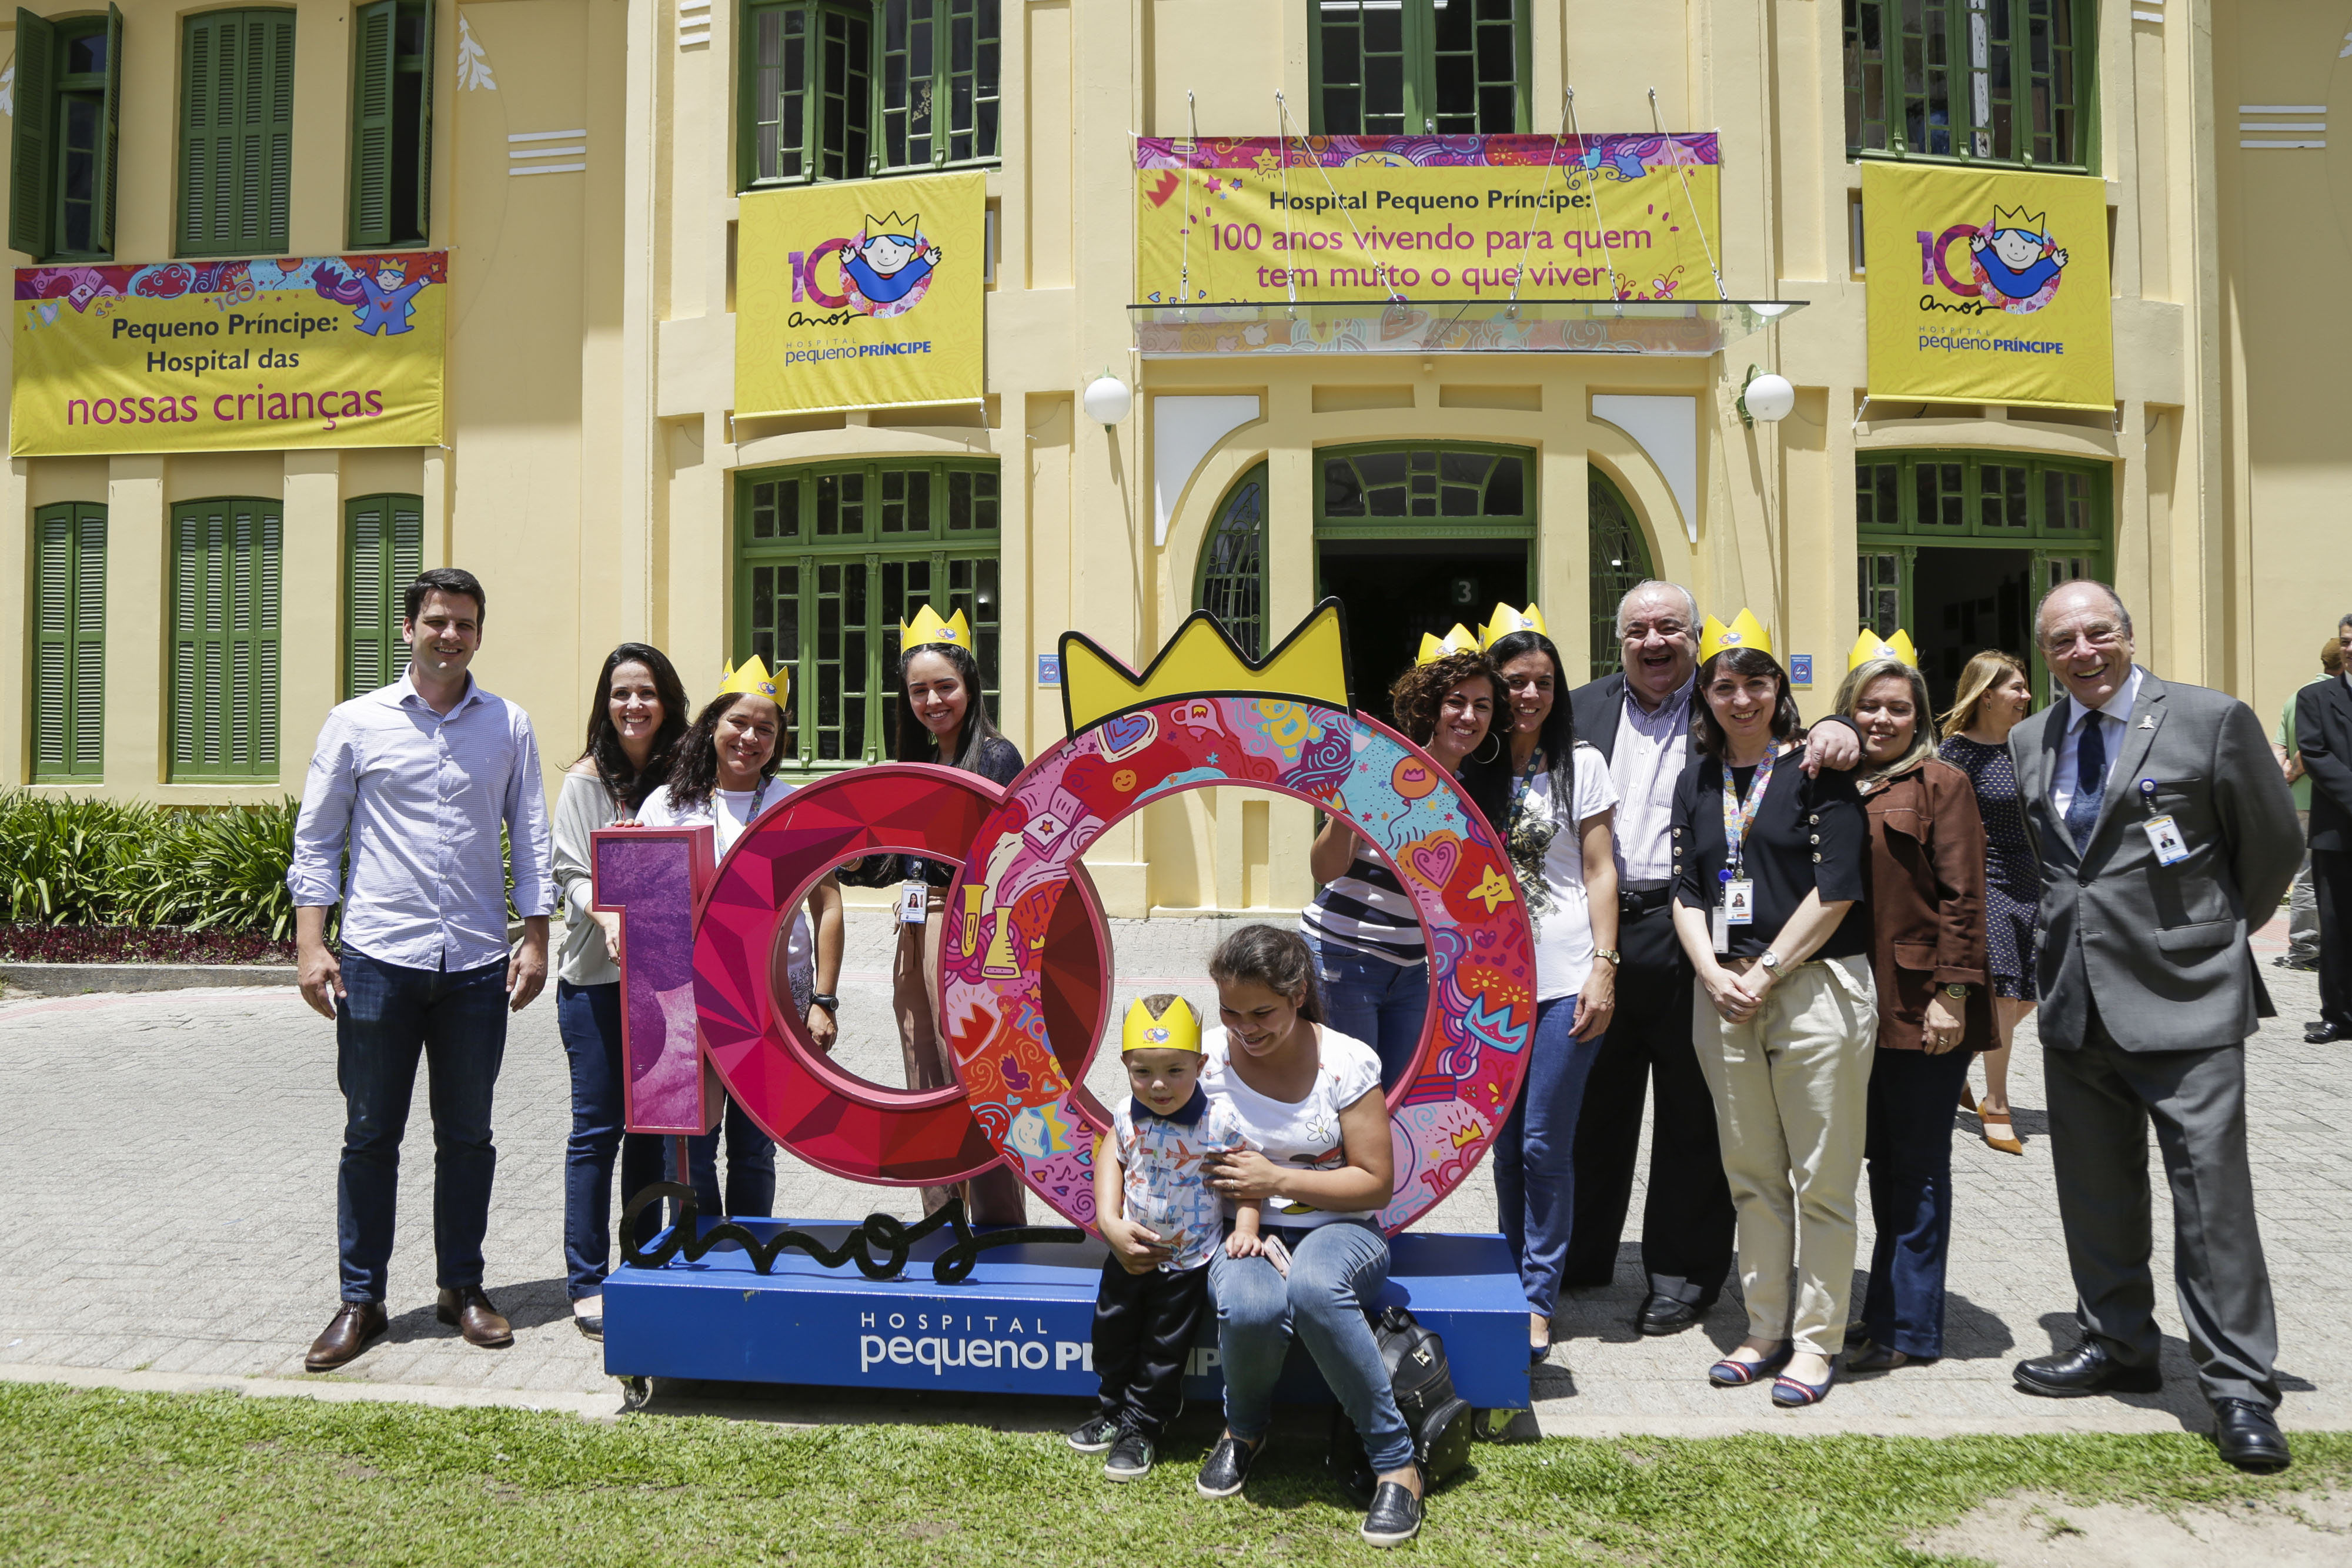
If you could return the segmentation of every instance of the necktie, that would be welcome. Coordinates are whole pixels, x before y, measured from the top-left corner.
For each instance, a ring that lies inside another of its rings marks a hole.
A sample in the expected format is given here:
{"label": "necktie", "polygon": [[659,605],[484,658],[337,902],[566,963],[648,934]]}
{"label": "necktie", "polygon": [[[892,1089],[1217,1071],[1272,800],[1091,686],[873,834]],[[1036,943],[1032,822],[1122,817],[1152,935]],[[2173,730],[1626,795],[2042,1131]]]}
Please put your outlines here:
{"label": "necktie", "polygon": [[2085,717],[2077,749],[2077,781],[2064,817],[2067,827],[2079,851],[2085,852],[2100,813],[2106,769],[2106,753],[2103,716],[2094,711]]}

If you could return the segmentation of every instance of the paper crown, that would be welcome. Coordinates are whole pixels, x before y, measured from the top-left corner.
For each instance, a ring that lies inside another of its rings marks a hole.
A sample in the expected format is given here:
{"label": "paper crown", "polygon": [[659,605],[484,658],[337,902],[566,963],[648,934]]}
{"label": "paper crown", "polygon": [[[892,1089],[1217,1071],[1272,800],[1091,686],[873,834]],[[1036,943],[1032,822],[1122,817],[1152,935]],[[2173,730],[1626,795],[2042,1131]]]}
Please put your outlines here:
{"label": "paper crown", "polygon": [[1529,631],[1549,635],[1540,610],[1531,602],[1524,611],[1515,610],[1506,603],[1498,602],[1488,623],[1481,630],[1478,645],[1483,652],[1503,637],[1525,631]]}
{"label": "paper crown", "polygon": [[1994,225],[1995,230],[2016,230],[2031,234],[2038,237],[2045,235],[2046,214],[2029,214],[2021,207],[2015,209],[2002,209],[1996,204]]}
{"label": "paper crown", "polygon": [[1184,999],[1177,997],[1156,1019],[1141,998],[1132,1004],[1124,1017],[1121,1051],[1143,1049],[1162,1049],[1198,1053],[1202,1051],[1201,1024],[1197,1014]]}
{"label": "paper crown", "polygon": [[1881,639],[1875,632],[1864,628],[1851,650],[1847,667],[1850,672],[1874,659],[1891,658],[1915,669],[1918,666],[1916,648],[1905,631],[1898,629],[1890,638]]}
{"label": "paper crown", "polygon": [[973,652],[972,635],[963,611],[957,611],[944,622],[929,603],[924,603],[910,622],[902,622],[900,628],[900,650],[902,655],[919,646],[937,643],[962,648],[968,653]]}
{"label": "paper crown", "polygon": [[1443,639],[1428,633],[1423,633],[1415,661],[1417,666],[1430,664],[1456,653],[1480,651],[1479,640],[1464,625],[1456,623]]}
{"label": "paper crown", "polygon": [[1286,696],[1343,710],[1350,709],[1347,683],[1344,620],[1339,601],[1327,598],[1262,661],[1248,660],[1211,612],[1195,611],[1139,675],[1081,632],[1065,632],[1060,642],[1066,727],[1072,736],[1121,712],[1183,695]]}
{"label": "paper crown", "polygon": [[717,695],[761,695],[775,701],[781,709],[785,704],[790,693],[790,674],[788,670],[781,667],[772,674],[764,668],[758,653],[750,654],[736,669],[727,672]]}
{"label": "paper crown", "polygon": [[1727,626],[1710,614],[1705,620],[1699,651],[1702,662],[1729,648],[1750,648],[1769,654],[1773,652],[1769,634],[1749,610],[1743,608]]}

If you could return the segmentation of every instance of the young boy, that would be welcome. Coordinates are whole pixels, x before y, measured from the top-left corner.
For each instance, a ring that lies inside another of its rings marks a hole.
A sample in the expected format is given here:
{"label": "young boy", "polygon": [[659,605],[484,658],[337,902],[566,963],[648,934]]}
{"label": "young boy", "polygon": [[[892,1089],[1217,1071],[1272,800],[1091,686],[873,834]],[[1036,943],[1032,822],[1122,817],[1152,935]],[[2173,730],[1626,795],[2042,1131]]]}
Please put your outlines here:
{"label": "young boy", "polygon": [[[1198,1082],[1203,1061],[1199,1017],[1181,998],[1162,993],[1138,1000],[1125,1015],[1122,1054],[1133,1098],[1114,1112],[1112,1134],[1098,1142],[1094,1159],[1098,1228],[1110,1248],[1101,1278],[1093,1326],[1094,1366],[1100,1378],[1099,1412],[1067,1437],[1080,1453],[1108,1452],[1107,1478],[1122,1482],[1149,1474],[1161,1430],[1181,1406],[1181,1385],[1205,1304],[1209,1259],[1220,1241],[1223,1201],[1208,1190],[1203,1166],[1209,1156],[1245,1146],[1239,1122],[1228,1102],[1210,1099]],[[1238,1204],[1235,1231],[1224,1243],[1236,1257],[1255,1251],[1261,1205]]]}

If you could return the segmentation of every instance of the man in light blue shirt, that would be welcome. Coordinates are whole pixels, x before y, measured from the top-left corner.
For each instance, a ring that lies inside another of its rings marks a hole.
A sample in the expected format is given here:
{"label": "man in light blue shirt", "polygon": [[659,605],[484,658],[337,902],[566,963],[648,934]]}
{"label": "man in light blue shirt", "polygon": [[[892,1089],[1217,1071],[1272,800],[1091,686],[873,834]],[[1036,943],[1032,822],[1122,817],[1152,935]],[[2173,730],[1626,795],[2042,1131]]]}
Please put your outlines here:
{"label": "man in light blue shirt", "polygon": [[[496,1160],[489,1119],[509,1011],[526,1007],[545,984],[551,910],[550,834],[539,758],[529,716],[475,684],[467,668],[480,643],[485,594],[472,573],[446,567],[424,572],[407,590],[403,627],[412,663],[398,682],[334,707],[322,728],[306,782],[288,881],[296,906],[300,988],[307,1001],[337,1024],[339,1084],[347,1098],[347,1125],[337,1185],[342,1306],[305,1358],[313,1372],[344,1365],[383,1332],[400,1152],[420,1055],[427,1061],[436,1148],[435,1232],[441,1319],[479,1347],[510,1345],[512,1331],[484,1292],[482,1248]],[[509,954],[504,828],[510,846],[513,907],[522,915],[524,937]],[[341,904],[341,960],[325,941],[327,912]],[[348,852],[348,882],[338,884],[338,868]]]}

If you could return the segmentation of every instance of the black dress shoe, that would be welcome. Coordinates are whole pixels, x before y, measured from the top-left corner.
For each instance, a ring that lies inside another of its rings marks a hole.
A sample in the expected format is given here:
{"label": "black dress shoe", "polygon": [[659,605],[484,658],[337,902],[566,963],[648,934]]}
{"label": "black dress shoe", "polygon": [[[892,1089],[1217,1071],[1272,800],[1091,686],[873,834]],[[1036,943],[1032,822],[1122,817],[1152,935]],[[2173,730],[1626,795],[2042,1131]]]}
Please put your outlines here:
{"label": "black dress shoe", "polygon": [[2352,1031],[2341,1028],[2330,1021],[2322,1019],[2306,1025],[2304,1039],[2306,1043],[2319,1044],[2335,1042],[2352,1039]]}
{"label": "black dress shoe", "polygon": [[2081,1397],[2101,1393],[2155,1393],[2162,1387],[2162,1375],[2157,1366],[2134,1367],[2119,1362],[2095,1336],[2084,1339],[2073,1351],[2020,1362],[2013,1370],[2014,1380],[2023,1392],[2047,1397]]}
{"label": "black dress shoe", "polygon": [[1422,1500],[1408,1489],[1397,1482],[1381,1482],[1378,1486],[1360,1532],[1363,1540],[1376,1547],[1400,1546],[1416,1537],[1422,1522]]}
{"label": "black dress shoe", "polygon": [[1212,1500],[1234,1496],[1242,1490],[1257,1451],[1264,1445],[1264,1438],[1254,1445],[1228,1435],[1220,1436],[1203,1464],[1196,1481],[1199,1495]]}
{"label": "black dress shoe", "polygon": [[1646,1297],[1637,1312],[1634,1322],[1637,1333],[1645,1336],[1657,1337],[1675,1333],[1703,1322],[1713,1301],[1689,1302],[1659,1292],[1652,1292]]}
{"label": "black dress shoe", "polygon": [[2292,1462],[2288,1444],[2269,1409],[2249,1399],[2220,1398],[2213,1401],[2217,1448],[2221,1458],[2239,1469],[2258,1473],[2267,1473],[2284,1469]]}
{"label": "black dress shoe", "polygon": [[356,1358],[374,1340],[386,1333],[389,1322],[381,1302],[345,1302],[310,1348],[304,1363],[306,1371],[319,1372],[335,1369]]}
{"label": "black dress shoe", "polygon": [[604,1338],[604,1322],[601,1314],[588,1315],[574,1314],[573,1321],[580,1333],[588,1339],[601,1343]]}

